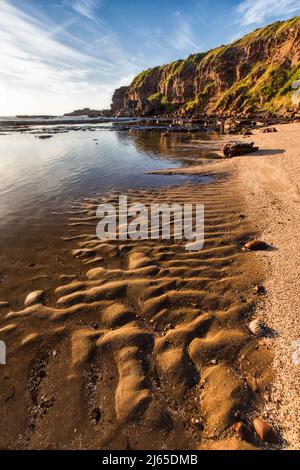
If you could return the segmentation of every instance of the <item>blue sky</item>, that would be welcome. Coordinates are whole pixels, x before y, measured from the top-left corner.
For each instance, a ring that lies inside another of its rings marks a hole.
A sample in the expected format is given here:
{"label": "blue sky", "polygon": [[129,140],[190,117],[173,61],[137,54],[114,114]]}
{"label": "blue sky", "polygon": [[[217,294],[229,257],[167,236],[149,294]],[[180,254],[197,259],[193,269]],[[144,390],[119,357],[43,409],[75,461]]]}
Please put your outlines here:
{"label": "blue sky", "polygon": [[108,108],[114,88],[130,83],[135,74],[146,68],[163,64],[199,51],[203,51],[232,41],[252,30],[274,21],[288,18],[300,14],[300,0],[101,0],[0,0],[0,115],[51,113],[57,114],[88,106],[95,109]]}

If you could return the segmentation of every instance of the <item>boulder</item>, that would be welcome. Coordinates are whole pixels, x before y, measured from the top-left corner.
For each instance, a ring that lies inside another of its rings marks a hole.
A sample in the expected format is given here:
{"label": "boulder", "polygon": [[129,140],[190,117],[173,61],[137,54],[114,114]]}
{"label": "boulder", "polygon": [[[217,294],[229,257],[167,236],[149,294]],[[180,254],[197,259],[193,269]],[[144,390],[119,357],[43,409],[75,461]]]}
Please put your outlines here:
{"label": "boulder", "polygon": [[230,142],[225,145],[223,149],[223,153],[225,157],[232,157],[239,156],[255,152],[258,150],[258,147],[254,147],[254,143],[252,142],[246,143],[248,142]]}

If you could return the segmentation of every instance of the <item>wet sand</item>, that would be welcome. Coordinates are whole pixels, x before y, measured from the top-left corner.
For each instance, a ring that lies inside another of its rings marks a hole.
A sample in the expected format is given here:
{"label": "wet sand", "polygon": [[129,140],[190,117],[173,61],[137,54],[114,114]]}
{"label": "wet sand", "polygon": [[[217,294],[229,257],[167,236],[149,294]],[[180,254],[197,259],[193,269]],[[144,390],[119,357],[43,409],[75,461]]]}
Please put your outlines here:
{"label": "wet sand", "polygon": [[[0,440],[2,448],[34,449],[256,449],[264,446],[253,430],[252,419],[259,414],[272,379],[271,358],[267,346],[248,330],[258,298],[255,288],[264,278],[255,254],[243,250],[244,243],[254,235],[253,226],[245,215],[246,207],[238,181],[223,171],[209,171],[213,179],[209,184],[187,184],[180,186],[128,191],[129,200],[139,202],[195,202],[205,204],[205,245],[202,251],[187,252],[183,241],[100,241],[95,236],[96,219],[95,212],[99,202],[118,202],[118,193],[99,198],[80,200],[70,208],[64,241],[69,254],[65,256],[66,271],[51,283],[45,297],[34,298],[32,305],[13,311],[7,305],[2,308],[1,336],[9,346],[7,366],[1,369],[1,419]],[[245,441],[240,439],[234,426],[242,421],[249,427],[249,435]],[[70,271],[69,257],[82,265],[82,274]]]}
{"label": "wet sand", "polygon": [[[293,343],[300,339],[299,306],[300,289],[299,268],[299,242],[298,238],[300,223],[300,191],[299,187],[300,177],[300,142],[299,137],[300,123],[285,125],[276,125],[277,133],[264,134],[258,131],[254,135],[243,139],[254,141],[260,148],[258,153],[228,160],[221,160],[205,167],[207,171],[228,171],[232,174],[246,203],[246,212],[260,238],[273,246],[274,250],[258,254],[254,257],[262,263],[265,277],[265,286],[267,294],[257,305],[256,314],[260,320],[268,326],[272,337],[259,341],[271,351],[273,358],[272,366],[275,374],[275,379],[270,390],[264,395],[265,402],[262,408],[262,415],[281,432],[283,449],[300,449],[299,414],[300,406],[299,371],[300,363],[298,359],[299,345]],[[184,173],[203,173],[203,166],[184,169]],[[240,136],[231,136],[223,140],[241,140]]]}
{"label": "wet sand", "polygon": [[[264,134],[258,131],[246,140],[253,140],[261,149],[252,155],[228,159],[221,159],[218,140],[209,144],[191,140],[182,146],[194,149],[193,165],[187,160],[188,167],[160,172],[210,177],[173,186],[125,190],[130,202],[157,203],[203,203],[205,207],[205,244],[203,250],[192,252],[185,251],[185,240],[100,241],[95,235],[98,203],[117,203],[119,192],[113,192],[75,201],[60,216],[52,247],[48,247],[50,267],[46,267],[47,251],[31,263],[37,279],[24,282],[19,272],[20,284],[11,295],[0,299],[0,337],[7,345],[7,365],[0,368],[0,447],[6,449],[260,449],[271,447],[258,438],[253,427],[253,418],[260,416],[273,425],[281,438],[279,448],[299,448],[299,365],[292,362],[293,342],[300,338],[298,318],[299,281],[299,254],[297,238],[299,223],[299,124],[277,125],[278,133]],[[273,245],[273,249],[262,252],[244,251],[244,243],[255,237]],[[253,318],[267,326],[258,338],[248,328]],[[42,288],[46,292],[35,297],[23,302],[30,291]],[[246,436],[241,437],[234,426],[242,422],[247,428]],[[196,154],[202,146],[215,149],[211,155]],[[260,284],[266,288],[265,296],[256,289]]]}

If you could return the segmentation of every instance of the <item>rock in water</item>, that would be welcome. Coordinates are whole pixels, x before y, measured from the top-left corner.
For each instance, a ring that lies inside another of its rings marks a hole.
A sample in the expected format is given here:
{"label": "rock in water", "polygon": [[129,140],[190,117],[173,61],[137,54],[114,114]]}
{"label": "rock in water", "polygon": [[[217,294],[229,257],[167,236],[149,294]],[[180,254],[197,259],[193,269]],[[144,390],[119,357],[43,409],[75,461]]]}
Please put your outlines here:
{"label": "rock in water", "polygon": [[249,242],[248,242],[244,245],[246,249],[254,251],[262,250],[266,250],[268,248],[268,244],[265,243],[265,242],[258,240],[253,240]]}
{"label": "rock in water", "polygon": [[253,422],[254,428],[259,437],[265,442],[267,442],[272,444],[276,444],[280,441],[277,434],[273,428],[261,418],[255,418]]}
{"label": "rock in water", "polygon": [[43,290],[36,290],[38,291],[31,292],[26,298],[24,304],[27,307],[37,304],[42,303],[44,299],[45,293]]}
{"label": "rock in water", "polygon": [[255,152],[258,150],[258,147],[254,147],[254,143],[252,142],[248,143],[244,142],[228,142],[224,147],[223,149],[223,153],[225,157],[232,157],[239,156]]}

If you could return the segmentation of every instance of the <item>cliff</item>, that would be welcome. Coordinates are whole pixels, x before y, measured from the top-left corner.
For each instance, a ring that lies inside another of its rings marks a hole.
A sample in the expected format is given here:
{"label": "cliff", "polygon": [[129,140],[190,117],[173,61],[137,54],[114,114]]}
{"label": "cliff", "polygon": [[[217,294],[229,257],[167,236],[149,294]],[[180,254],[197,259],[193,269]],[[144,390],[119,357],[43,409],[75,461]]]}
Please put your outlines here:
{"label": "cliff", "polygon": [[203,114],[212,115],[248,114],[257,111],[275,111],[281,113],[294,110],[298,106],[291,101],[293,82],[300,79],[300,17],[296,17],[288,21],[278,22],[258,30],[229,45],[224,45],[205,53],[194,54],[183,60],[179,60],[169,64],[144,71],[135,78],[130,86],[116,90],[112,100],[112,111],[117,114],[134,115],[169,114],[198,116]]}

